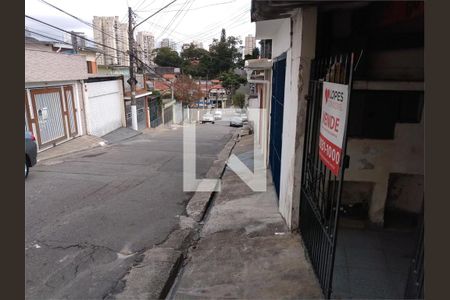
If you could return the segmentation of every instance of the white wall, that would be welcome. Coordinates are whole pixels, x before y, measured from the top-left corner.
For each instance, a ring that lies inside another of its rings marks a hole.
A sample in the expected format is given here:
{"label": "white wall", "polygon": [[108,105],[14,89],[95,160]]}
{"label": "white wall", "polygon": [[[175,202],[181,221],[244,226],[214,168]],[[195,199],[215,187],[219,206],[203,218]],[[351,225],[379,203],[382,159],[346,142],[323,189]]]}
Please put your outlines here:
{"label": "white wall", "polygon": [[[306,101],[301,101],[299,106],[299,99],[304,99],[308,89],[308,85],[303,83],[309,81],[309,68],[311,59],[314,58],[315,48],[317,10],[313,8],[293,10],[292,24],[291,28],[291,18],[256,22],[256,39],[272,39],[272,57],[275,58],[286,51],[286,68],[283,123],[282,152],[281,163],[279,209],[289,228],[294,229],[298,222],[299,188],[294,188],[300,183],[299,172],[301,168],[304,128],[303,120],[306,109]],[[270,112],[271,85],[269,85],[266,95]],[[270,134],[270,127],[267,131],[267,138]],[[300,83],[299,76],[303,77]],[[292,28],[292,42],[291,39],[291,30]]]}
{"label": "white wall", "polygon": [[[310,62],[314,58],[315,50],[316,26],[316,19],[317,13],[315,8],[296,10],[292,18],[292,47],[287,52],[283,126],[283,136],[279,204],[279,209],[289,228],[293,229],[297,227],[298,223],[298,213],[300,197],[300,174],[302,159],[304,128],[304,121],[306,109],[306,101],[303,100],[308,91],[309,72]],[[283,27],[283,30],[290,32],[290,28]],[[276,47],[273,43],[272,48]]]}
{"label": "white wall", "polygon": [[122,127],[122,121],[124,113],[124,107],[122,87],[122,80],[111,80],[113,81],[92,82],[86,84],[87,88],[86,97],[86,106],[85,104],[88,133],[100,137],[118,128]]}
{"label": "white wall", "polygon": [[256,39],[260,40],[263,39],[272,39],[272,58],[275,58],[290,48],[290,18],[283,18],[285,19],[280,19],[261,21],[256,22]]}

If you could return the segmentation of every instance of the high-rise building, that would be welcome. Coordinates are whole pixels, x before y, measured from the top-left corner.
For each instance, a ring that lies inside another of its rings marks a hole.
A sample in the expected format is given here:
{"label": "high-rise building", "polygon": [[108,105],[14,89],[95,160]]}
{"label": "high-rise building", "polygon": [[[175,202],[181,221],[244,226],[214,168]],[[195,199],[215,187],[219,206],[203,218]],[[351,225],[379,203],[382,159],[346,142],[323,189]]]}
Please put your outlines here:
{"label": "high-rise building", "polygon": [[175,51],[177,51],[177,44],[173,41],[167,38],[165,38],[161,40],[160,47],[163,48],[165,47],[170,48]]}
{"label": "high-rise building", "polygon": [[144,63],[149,65],[153,64],[153,57],[154,59],[152,52],[155,47],[155,42],[153,34],[149,32],[141,31],[137,33],[137,51],[139,59],[141,59]]}
{"label": "high-rise building", "polygon": [[125,53],[129,50],[128,43],[128,24],[120,22],[118,17],[102,17],[94,16],[93,20],[94,34],[94,38],[95,42],[106,46],[97,45],[103,52],[99,57],[97,63],[100,65],[114,65],[129,66],[129,56]]}
{"label": "high-rise building", "polygon": [[79,32],[71,31],[71,33],[70,34],[66,33],[64,36],[64,41],[73,45],[76,43],[79,48],[85,48],[86,46],[86,40],[83,38],[87,38],[85,33],[83,32]]}
{"label": "high-rise building", "polygon": [[165,38],[161,40],[160,45],[161,48],[165,48],[169,47],[170,41],[168,38]]}
{"label": "high-rise building", "polygon": [[249,35],[245,37],[245,44],[244,55],[248,55],[249,54],[251,55],[253,50],[256,46],[256,39],[253,35],[249,34]]}

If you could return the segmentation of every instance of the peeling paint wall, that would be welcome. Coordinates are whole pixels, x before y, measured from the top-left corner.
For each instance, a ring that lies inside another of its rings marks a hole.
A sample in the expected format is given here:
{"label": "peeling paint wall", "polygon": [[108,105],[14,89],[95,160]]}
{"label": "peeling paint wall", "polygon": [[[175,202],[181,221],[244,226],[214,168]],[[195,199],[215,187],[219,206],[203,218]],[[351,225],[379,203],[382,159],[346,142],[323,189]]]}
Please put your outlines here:
{"label": "peeling paint wall", "polygon": [[[401,123],[397,123],[395,129],[395,135],[393,140],[355,139],[349,137],[347,152],[350,157],[350,164],[349,168],[345,173],[345,181],[373,182],[374,186],[370,203],[369,214],[370,221],[375,224],[382,225],[384,221],[384,210],[388,193],[388,184],[391,173],[398,173],[424,176],[424,129],[423,112],[422,118],[420,123],[413,124]],[[415,203],[422,200],[423,193],[410,204],[415,207],[420,204]],[[416,188],[411,185],[410,188]]]}
{"label": "peeling paint wall", "polygon": [[305,97],[308,92],[308,87],[310,68],[310,63],[315,54],[316,25],[317,13],[316,7],[306,9],[298,9],[292,17],[292,40],[291,47],[287,53],[286,78],[286,84],[284,104],[283,123],[283,137],[281,171],[279,209],[287,224],[290,229],[296,229],[298,226],[300,195],[301,167],[303,153],[303,141],[305,130],[306,104]]}

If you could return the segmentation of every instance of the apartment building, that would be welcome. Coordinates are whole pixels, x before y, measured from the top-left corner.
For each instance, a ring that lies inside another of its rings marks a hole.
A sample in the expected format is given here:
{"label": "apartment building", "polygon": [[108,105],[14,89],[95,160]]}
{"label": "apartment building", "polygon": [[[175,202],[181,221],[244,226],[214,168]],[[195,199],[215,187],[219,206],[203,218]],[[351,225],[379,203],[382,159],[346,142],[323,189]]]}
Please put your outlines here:
{"label": "apartment building", "polygon": [[169,39],[170,38],[165,38],[161,40],[160,45],[161,48],[170,48],[175,51],[177,51],[177,45],[174,41]]}
{"label": "apartment building", "polygon": [[256,47],[256,37],[250,34],[249,35],[245,37],[245,44],[244,55],[250,55],[252,54],[252,50]]}
{"label": "apartment building", "polygon": [[106,46],[99,46],[103,52],[99,57],[97,61],[99,65],[121,65],[125,66],[129,65],[129,57],[125,54],[128,49],[128,24],[120,22],[118,17],[102,17],[94,16],[93,20],[94,32],[94,38],[95,42]]}
{"label": "apartment building", "polygon": [[155,39],[152,33],[143,31],[137,33],[137,45],[138,57],[145,63],[151,65],[153,61],[153,57],[152,52],[155,47]]}

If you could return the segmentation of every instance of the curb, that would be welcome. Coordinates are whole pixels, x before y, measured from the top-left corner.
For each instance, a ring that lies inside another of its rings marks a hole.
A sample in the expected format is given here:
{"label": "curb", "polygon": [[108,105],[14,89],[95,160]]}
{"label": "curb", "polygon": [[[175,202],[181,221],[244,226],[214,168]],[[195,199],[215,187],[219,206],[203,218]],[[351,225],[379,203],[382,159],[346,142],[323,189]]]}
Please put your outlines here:
{"label": "curb", "polygon": [[[195,193],[188,203],[186,207],[186,211],[187,215],[199,223],[204,218],[206,211],[215,192],[195,192]],[[233,134],[233,135],[218,155],[218,159],[214,161],[212,166],[211,166],[206,175],[206,178],[221,178],[226,167],[227,160],[231,153],[234,147],[239,140],[241,135],[239,131]]]}
{"label": "curb", "polygon": [[[189,247],[196,241],[200,223],[204,217],[210,204],[215,192],[196,192],[190,200],[186,207],[187,216],[180,216],[179,228],[170,233],[165,241],[144,252],[142,262],[132,268],[126,276],[121,280],[124,284],[124,289],[111,295],[111,299],[163,299],[167,297],[173,286],[183,265]],[[221,178],[224,172],[228,158],[237,142],[240,140],[241,131],[236,131],[231,137],[219,154],[218,157],[208,171],[206,177],[209,178]],[[140,278],[145,278],[143,282]]]}

